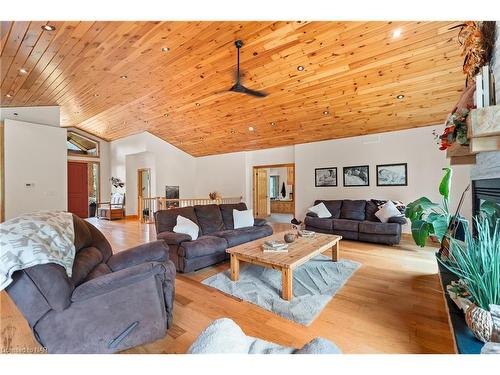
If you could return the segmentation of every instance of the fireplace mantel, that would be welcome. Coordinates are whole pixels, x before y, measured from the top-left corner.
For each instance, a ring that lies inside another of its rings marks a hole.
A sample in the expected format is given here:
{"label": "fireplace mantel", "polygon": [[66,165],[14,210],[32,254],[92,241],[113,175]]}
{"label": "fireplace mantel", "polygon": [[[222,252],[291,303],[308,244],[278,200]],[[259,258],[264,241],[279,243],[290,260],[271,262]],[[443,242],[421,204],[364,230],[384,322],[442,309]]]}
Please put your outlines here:
{"label": "fireplace mantel", "polygon": [[500,105],[496,105],[472,110],[468,117],[468,134],[470,141],[470,151],[474,154],[481,152],[496,151],[500,151]]}

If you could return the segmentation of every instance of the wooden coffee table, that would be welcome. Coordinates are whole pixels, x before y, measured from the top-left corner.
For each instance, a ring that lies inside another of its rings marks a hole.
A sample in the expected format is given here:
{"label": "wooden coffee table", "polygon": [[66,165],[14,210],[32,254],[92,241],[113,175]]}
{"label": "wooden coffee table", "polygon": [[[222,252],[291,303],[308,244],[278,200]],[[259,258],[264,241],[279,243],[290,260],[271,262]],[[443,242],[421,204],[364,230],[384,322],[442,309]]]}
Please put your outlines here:
{"label": "wooden coffee table", "polygon": [[317,233],[312,237],[299,237],[292,243],[288,247],[288,252],[284,253],[263,253],[262,246],[266,240],[276,240],[283,241],[284,233],[290,233],[290,231],[286,231],[273,234],[273,235],[253,241],[230,248],[225,251],[230,254],[231,276],[231,280],[235,281],[239,280],[240,261],[258,265],[278,270],[282,272],[282,298],[289,301],[293,296],[292,290],[293,270],[317,255],[331,248],[332,250],[332,261],[338,261],[339,251],[339,243],[342,238],[341,236]]}

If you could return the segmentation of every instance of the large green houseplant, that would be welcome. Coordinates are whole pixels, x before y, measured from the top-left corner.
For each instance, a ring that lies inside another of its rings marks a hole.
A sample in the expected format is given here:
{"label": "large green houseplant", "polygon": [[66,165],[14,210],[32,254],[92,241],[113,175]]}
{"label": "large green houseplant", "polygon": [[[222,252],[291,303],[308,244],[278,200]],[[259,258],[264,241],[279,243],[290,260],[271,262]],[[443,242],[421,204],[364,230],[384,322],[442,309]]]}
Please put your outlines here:
{"label": "large green houseplant", "polygon": [[452,171],[451,168],[443,168],[445,172],[439,186],[439,192],[442,197],[442,204],[435,203],[426,197],[422,197],[408,204],[404,215],[411,221],[411,226],[412,236],[416,244],[422,247],[425,246],[427,240],[431,235],[435,235],[440,242],[441,242],[446,232],[451,219],[449,211],[449,199],[451,188]]}

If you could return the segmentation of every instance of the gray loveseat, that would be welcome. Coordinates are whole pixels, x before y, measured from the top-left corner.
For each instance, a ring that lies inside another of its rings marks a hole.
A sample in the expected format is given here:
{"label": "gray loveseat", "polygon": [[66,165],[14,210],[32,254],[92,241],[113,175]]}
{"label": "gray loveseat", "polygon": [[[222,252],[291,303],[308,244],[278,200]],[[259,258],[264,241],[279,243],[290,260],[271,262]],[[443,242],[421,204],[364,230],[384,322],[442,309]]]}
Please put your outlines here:
{"label": "gray loveseat", "polygon": [[55,264],[38,265],[13,273],[13,281],[6,290],[28,322],[38,342],[51,353],[110,353],[126,349],[162,338],[172,323],[175,277],[175,267],[168,259],[168,248],[163,241],[150,242],[113,255],[110,244],[99,230],[89,223],[73,215],[76,253],[72,271],[72,277],[68,277],[63,267]]}
{"label": "gray loveseat", "polygon": [[[233,209],[240,210],[247,210],[245,202],[236,204],[222,204],[200,205],[157,211],[155,215],[155,220],[157,239],[165,241],[168,245],[170,258],[179,272],[191,272],[223,261],[228,259],[227,248],[268,236],[274,232],[264,219],[255,219],[253,227],[234,229],[233,216]],[[196,240],[192,241],[190,235],[172,232],[179,215],[184,217],[194,222],[200,227],[199,236]]]}
{"label": "gray loveseat", "polygon": [[314,206],[323,202],[331,214],[331,218],[319,218],[315,213],[308,212],[304,221],[306,229],[318,232],[332,234],[340,235],[345,239],[392,245],[400,243],[401,234],[401,228],[406,222],[406,218],[399,216],[391,217],[387,223],[382,223],[375,215],[379,207],[372,200],[315,200]]}

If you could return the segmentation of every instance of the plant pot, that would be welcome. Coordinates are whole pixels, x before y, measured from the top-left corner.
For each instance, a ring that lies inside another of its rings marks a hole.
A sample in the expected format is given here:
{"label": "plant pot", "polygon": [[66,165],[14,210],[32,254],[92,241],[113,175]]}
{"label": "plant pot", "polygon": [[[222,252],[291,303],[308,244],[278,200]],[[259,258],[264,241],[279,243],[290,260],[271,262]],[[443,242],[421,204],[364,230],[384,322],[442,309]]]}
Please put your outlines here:
{"label": "plant pot", "polygon": [[483,342],[489,342],[491,338],[493,329],[493,322],[492,317],[490,312],[472,303],[467,309],[465,313],[465,319],[468,326],[471,330],[476,338]]}

